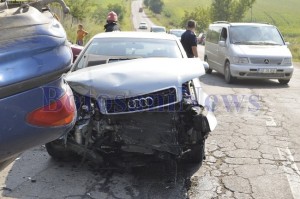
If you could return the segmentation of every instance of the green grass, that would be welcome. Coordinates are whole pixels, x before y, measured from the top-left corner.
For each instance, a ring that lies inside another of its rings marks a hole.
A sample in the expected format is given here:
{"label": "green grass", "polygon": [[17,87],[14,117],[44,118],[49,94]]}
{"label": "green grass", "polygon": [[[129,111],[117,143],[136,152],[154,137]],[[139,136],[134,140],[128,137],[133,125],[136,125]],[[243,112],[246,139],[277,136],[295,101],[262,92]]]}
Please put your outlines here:
{"label": "green grass", "polygon": [[[120,25],[122,30],[126,30],[129,31],[134,30],[131,18],[131,1],[133,0],[94,0],[94,3],[100,5],[101,7],[105,7],[110,4],[122,4],[126,9],[126,14],[123,19],[123,21],[118,25]],[[104,30],[105,29],[102,29],[102,33]],[[103,23],[102,28],[104,25]]]}
{"label": "green grass", "polygon": [[164,26],[168,29],[175,28],[185,28],[180,25],[181,21],[181,19],[184,15],[185,10],[191,10],[199,6],[207,7],[211,5],[210,4],[211,0],[163,0],[163,1],[165,5],[162,13],[160,14],[153,14],[149,9],[145,9],[146,14],[148,15],[155,24]]}
{"label": "green grass", "polygon": [[192,10],[193,8],[201,6],[202,7],[206,7],[210,6],[211,2],[211,0],[164,0],[165,7],[163,8],[171,12],[177,17],[179,16],[179,18],[183,17],[185,9],[186,10]]}
{"label": "green grass", "polygon": [[[300,61],[300,19],[298,11],[300,7],[300,0],[288,0],[284,1],[280,0],[256,0],[256,2],[253,6],[252,13],[252,17],[253,21],[258,22],[264,22],[273,24],[277,26],[282,33],[286,41],[290,42],[291,45],[289,47],[293,53],[293,57],[295,61]],[[164,0],[164,4],[165,4],[163,13],[160,15],[154,15],[147,11],[149,15],[157,19],[153,19],[154,23],[165,26],[168,28],[175,28],[173,27],[182,28],[179,25],[182,17],[184,16],[184,11],[194,10],[193,9],[198,6],[205,7],[209,7],[211,3],[211,0]],[[251,11],[250,8],[245,17],[242,21],[251,21]],[[166,13],[171,17],[166,17]]]}
{"label": "green grass", "polygon": [[[289,0],[285,1],[277,0],[257,0],[253,7],[252,12],[252,20],[256,22],[265,22],[276,25],[279,29],[283,35],[284,39],[290,43],[289,47],[293,54],[294,61],[300,61],[300,18],[298,12],[299,12],[300,2],[299,0]],[[251,21],[251,10],[249,10],[244,20],[247,21]]]}
{"label": "green grass", "polygon": [[[66,17],[61,16],[59,16],[63,18],[61,22],[67,32],[68,38],[71,42],[75,42],[76,38],[77,25],[80,23],[83,24],[85,30],[90,33],[84,38],[84,43],[88,42],[90,38],[97,34],[97,33],[104,32],[104,23],[100,24],[97,24],[89,17],[81,21],[79,21],[73,18],[70,15]],[[98,8],[96,7],[99,5],[103,8],[107,7],[108,4],[122,4],[126,9],[126,13],[123,19],[119,24],[122,30],[128,30],[126,31],[133,30],[133,26],[131,18],[131,0],[92,0],[95,2],[93,2],[96,6],[91,8],[91,13]]]}

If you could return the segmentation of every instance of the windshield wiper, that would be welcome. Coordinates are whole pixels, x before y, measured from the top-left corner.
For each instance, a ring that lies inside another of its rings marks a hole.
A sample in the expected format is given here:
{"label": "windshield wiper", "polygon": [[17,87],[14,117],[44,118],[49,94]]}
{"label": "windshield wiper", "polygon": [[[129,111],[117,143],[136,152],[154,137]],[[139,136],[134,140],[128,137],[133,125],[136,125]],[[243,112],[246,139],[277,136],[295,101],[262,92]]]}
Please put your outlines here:
{"label": "windshield wiper", "polygon": [[142,58],[138,56],[132,56],[128,57],[124,56],[119,57],[117,56],[113,56],[111,57],[108,59],[107,58],[107,63],[118,62],[119,61],[123,61],[135,59]]}
{"label": "windshield wiper", "polygon": [[262,45],[282,45],[277,43],[271,42],[267,42],[261,41],[263,42],[257,42],[257,44]]}
{"label": "windshield wiper", "polygon": [[282,45],[277,43],[272,42],[258,41],[235,41],[237,42],[233,42],[233,44],[249,45]]}
{"label": "windshield wiper", "polygon": [[256,45],[252,42],[246,41],[235,41],[237,42],[233,42],[233,44],[237,44],[246,45]]}

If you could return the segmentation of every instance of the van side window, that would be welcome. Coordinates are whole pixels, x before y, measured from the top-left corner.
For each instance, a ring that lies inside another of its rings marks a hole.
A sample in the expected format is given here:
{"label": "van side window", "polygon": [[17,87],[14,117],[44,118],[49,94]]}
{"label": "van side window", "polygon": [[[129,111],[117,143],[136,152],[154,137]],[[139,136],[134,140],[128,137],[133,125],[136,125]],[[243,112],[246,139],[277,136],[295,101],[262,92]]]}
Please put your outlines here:
{"label": "van side window", "polygon": [[227,29],[225,28],[223,28],[221,32],[220,39],[220,41],[226,41],[227,37]]}
{"label": "van side window", "polygon": [[206,41],[217,44],[219,40],[220,37],[221,27],[210,27],[207,33],[207,36]]}

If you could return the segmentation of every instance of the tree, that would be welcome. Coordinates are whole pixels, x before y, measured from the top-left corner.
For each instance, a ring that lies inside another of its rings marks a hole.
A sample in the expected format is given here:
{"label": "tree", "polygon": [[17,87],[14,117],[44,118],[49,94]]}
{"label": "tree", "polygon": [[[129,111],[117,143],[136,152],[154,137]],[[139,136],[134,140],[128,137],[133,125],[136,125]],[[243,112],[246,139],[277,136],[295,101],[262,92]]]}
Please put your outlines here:
{"label": "tree", "polygon": [[232,0],[213,0],[211,7],[211,17],[213,21],[230,21],[230,19],[232,11]]}
{"label": "tree", "polygon": [[104,8],[100,5],[97,6],[97,7],[91,15],[91,17],[95,23],[96,24],[105,24],[106,22],[107,15],[109,11],[107,8]]}
{"label": "tree", "polygon": [[163,0],[147,0],[149,1],[148,4],[149,2],[149,7],[154,13],[159,14],[162,12],[164,4],[162,1]]}
{"label": "tree", "polygon": [[208,26],[210,22],[210,9],[201,7],[198,7],[192,11],[185,11],[184,17],[182,18],[181,25],[182,27],[186,27],[188,20],[195,20],[197,23],[196,30],[199,32],[204,32],[204,31]]}
{"label": "tree", "polygon": [[252,7],[252,6],[255,2],[255,0],[213,0],[211,7],[211,19],[214,21],[240,21],[244,16],[247,10]]}
{"label": "tree", "polygon": [[106,7],[105,8],[100,5],[98,5],[94,12],[93,12],[91,16],[93,20],[96,24],[102,24],[106,23],[107,14],[111,11],[114,11],[118,16],[118,21],[122,22],[121,21],[123,20],[126,13],[126,9],[122,6],[117,4],[110,4]]}
{"label": "tree", "polygon": [[231,21],[239,21],[244,18],[245,14],[247,11],[247,10],[251,8],[255,1],[256,0],[240,0],[237,2],[238,1],[234,1],[233,6],[233,8],[234,12],[233,12],[231,17]]}
{"label": "tree", "polygon": [[66,0],[67,5],[70,7],[70,13],[73,17],[79,19],[77,20],[82,20],[86,18],[90,14],[88,14],[92,5],[91,1],[89,0]]}
{"label": "tree", "polygon": [[109,4],[107,7],[108,10],[110,11],[114,11],[118,16],[118,20],[121,21],[123,20],[124,16],[126,13],[126,9],[122,6],[118,4]]}
{"label": "tree", "polygon": [[149,7],[149,4],[150,0],[145,0],[143,1],[145,6],[148,7]]}

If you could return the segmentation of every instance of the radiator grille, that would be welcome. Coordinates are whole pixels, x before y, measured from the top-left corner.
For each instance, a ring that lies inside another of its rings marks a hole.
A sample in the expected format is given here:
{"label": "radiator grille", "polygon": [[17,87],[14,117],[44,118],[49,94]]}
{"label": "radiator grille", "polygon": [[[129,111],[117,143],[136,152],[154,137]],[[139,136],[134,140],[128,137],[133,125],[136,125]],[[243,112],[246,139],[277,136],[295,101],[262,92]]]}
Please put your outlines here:
{"label": "radiator grille", "polygon": [[147,94],[137,96],[129,98],[122,98],[110,99],[106,100],[105,104],[107,112],[108,113],[119,113],[130,112],[146,110],[154,109],[157,107],[161,107],[169,104],[173,104],[177,102],[176,88],[169,88],[163,90]]}

